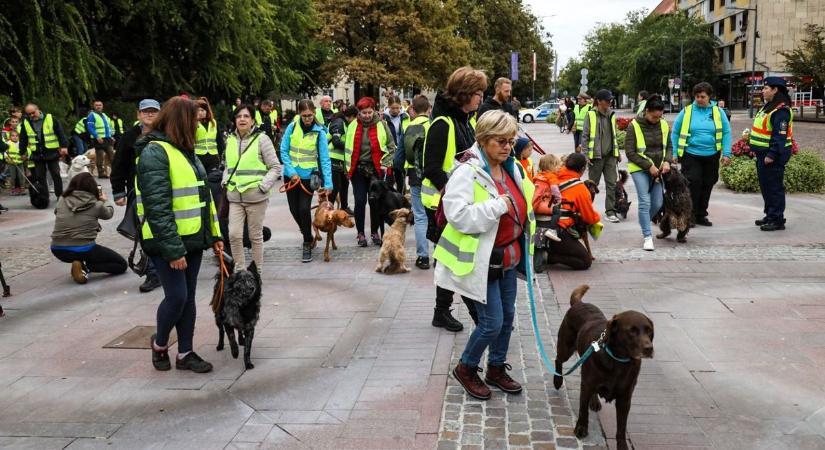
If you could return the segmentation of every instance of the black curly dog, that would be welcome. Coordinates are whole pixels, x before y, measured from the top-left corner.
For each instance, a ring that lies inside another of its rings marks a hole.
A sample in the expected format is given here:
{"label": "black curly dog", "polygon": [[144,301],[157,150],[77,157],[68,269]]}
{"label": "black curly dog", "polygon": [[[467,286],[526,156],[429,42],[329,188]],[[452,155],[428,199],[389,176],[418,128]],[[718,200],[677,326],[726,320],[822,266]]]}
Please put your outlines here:
{"label": "black curly dog", "polygon": [[[246,369],[253,369],[254,365],[251,361],[251,350],[255,327],[259,318],[261,303],[261,279],[254,260],[246,270],[234,271],[230,270],[230,276],[224,280],[224,290],[223,299],[217,307],[214,303],[218,296],[214,296],[212,306],[219,332],[219,340],[216,350],[221,351],[224,347],[224,333],[228,336],[232,358],[238,358],[239,354],[238,344],[244,346],[244,361]],[[215,292],[219,289],[219,278],[215,285]],[[235,333],[236,328],[238,332],[238,338],[237,343]]]}
{"label": "black curly dog", "polygon": [[627,214],[632,203],[629,199],[628,195],[624,187],[629,177],[628,171],[621,169],[617,172],[619,173],[619,179],[615,186],[615,208],[617,213],[622,216],[623,220],[627,218]]}
{"label": "black curly dog", "polygon": [[676,167],[671,167],[670,171],[662,176],[664,183],[665,190],[662,208],[654,218],[654,223],[658,223],[661,233],[656,236],[659,239],[664,239],[670,235],[672,228],[677,230],[677,241],[684,244],[690,228],[690,222],[692,218],[692,203],[688,181],[680,171]]}

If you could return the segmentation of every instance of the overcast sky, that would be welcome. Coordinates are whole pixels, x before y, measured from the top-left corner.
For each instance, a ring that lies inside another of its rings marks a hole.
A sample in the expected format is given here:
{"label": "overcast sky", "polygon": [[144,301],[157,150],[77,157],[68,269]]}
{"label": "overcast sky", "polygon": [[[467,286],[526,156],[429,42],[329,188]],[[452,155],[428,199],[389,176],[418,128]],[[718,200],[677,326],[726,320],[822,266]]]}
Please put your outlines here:
{"label": "overcast sky", "polygon": [[553,46],[558,53],[560,71],[569,59],[577,56],[582,49],[584,37],[598,22],[607,23],[622,21],[629,11],[644,8],[651,10],[659,4],[660,0],[525,0],[525,2],[540,19],[545,27],[552,35]]}

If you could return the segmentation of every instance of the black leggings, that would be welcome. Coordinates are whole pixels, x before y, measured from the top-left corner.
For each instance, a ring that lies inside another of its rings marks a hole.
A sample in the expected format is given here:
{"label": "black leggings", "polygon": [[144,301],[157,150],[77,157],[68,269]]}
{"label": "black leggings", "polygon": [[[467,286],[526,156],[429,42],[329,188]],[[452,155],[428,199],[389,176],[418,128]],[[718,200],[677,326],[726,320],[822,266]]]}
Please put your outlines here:
{"label": "black leggings", "polygon": [[96,245],[88,251],[82,252],[77,252],[68,250],[52,249],[53,255],[63,262],[70,263],[77,261],[82,261],[91,272],[107,273],[112,274],[121,274],[125,272],[127,268],[127,264],[124,258],[116,252],[108,248],[101,245]]}
{"label": "black leggings", "polygon": [[[290,212],[293,218],[298,225],[303,236],[303,243],[310,243],[314,240],[312,229],[311,208],[312,196],[307,194],[300,186],[296,186],[287,192],[287,198]],[[310,184],[309,180],[302,179],[301,182],[306,189],[309,190]]]}
{"label": "black leggings", "polygon": [[[360,234],[364,234],[366,208],[369,193],[370,179],[363,175],[356,169],[353,174],[351,179],[355,204],[355,208],[354,212],[357,232]],[[370,210],[371,234],[377,234],[382,225],[380,218],[376,217],[377,213],[371,206]]]}
{"label": "black leggings", "polygon": [[340,194],[340,206],[342,210],[348,208],[349,180],[345,170],[343,161],[332,159],[332,173],[333,189],[329,200],[334,203],[338,195]]}
{"label": "black leggings", "polygon": [[[52,159],[54,160],[42,161],[35,161],[35,178],[41,181],[42,185],[47,190],[48,182],[47,184],[46,174],[47,170],[51,175],[54,186],[54,195],[58,198],[63,194],[63,187],[59,164],[59,159]],[[48,198],[48,191],[43,196],[44,198]]]}
{"label": "black leggings", "polygon": [[592,260],[586,248],[580,240],[570,235],[566,228],[559,231],[558,236],[561,240],[559,242],[549,241],[548,260],[548,264],[562,264],[576,270],[586,270],[591,266]]}

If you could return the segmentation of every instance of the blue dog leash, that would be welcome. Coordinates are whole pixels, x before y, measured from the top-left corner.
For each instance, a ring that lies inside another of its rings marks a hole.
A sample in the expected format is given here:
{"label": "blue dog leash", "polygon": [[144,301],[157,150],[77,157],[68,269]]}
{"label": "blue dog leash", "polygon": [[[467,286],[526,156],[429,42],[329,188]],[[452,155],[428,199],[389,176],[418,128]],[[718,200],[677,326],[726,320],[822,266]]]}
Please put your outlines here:
{"label": "blue dog leash", "polygon": [[[528,277],[528,296],[530,303],[531,315],[531,319],[537,346],[543,362],[548,371],[554,375],[562,377],[569,375],[581,366],[594,352],[598,352],[601,349],[600,344],[606,335],[604,331],[599,339],[592,342],[585,352],[576,362],[573,366],[562,374],[556,371],[547,354],[543,343],[541,337],[538,324],[533,286],[533,274],[531,270],[531,255],[528,253],[525,258],[525,266]],[[620,358],[614,355],[607,345],[604,345],[604,350],[610,357],[618,362],[623,363],[630,362],[630,358]]]}

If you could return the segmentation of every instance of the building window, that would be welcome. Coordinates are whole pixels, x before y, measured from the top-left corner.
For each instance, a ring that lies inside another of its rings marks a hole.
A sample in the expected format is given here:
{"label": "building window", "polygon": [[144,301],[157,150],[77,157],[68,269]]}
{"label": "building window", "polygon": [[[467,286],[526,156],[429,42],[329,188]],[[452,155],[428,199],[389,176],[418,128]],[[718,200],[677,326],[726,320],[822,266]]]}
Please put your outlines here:
{"label": "building window", "polygon": [[713,12],[715,10],[715,6],[716,0],[709,0],[709,12]]}
{"label": "building window", "polygon": [[716,23],[717,27],[717,33],[720,37],[721,36],[724,34],[724,20],[725,19],[721,20]]}
{"label": "building window", "polygon": [[732,45],[727,47],[728,51],[728,63],[733,63],[734,61],[735,45]]}
{"label": "building window", "polygon": [[740,30],[743,31],[747,30],[748,24],[748,12],[750,11],[744,10],[741,15]]}
{"label": "building window", "polygon": [[724,48],[719,48],[718,51],[718,60],[719,64],[722,64],[724,61]]}
{"label": "building window", "polygon": [[747,44],[746,42],[742,42],[741,45],[741,50],[740,57],[744,59],[745,57],[746,59],[746,52],[747,52],[746,48]]}
{"label": "building window", "polygon": [[735,15],[729,17],[729,30],[732,34],[735,31],[736,19]]}

